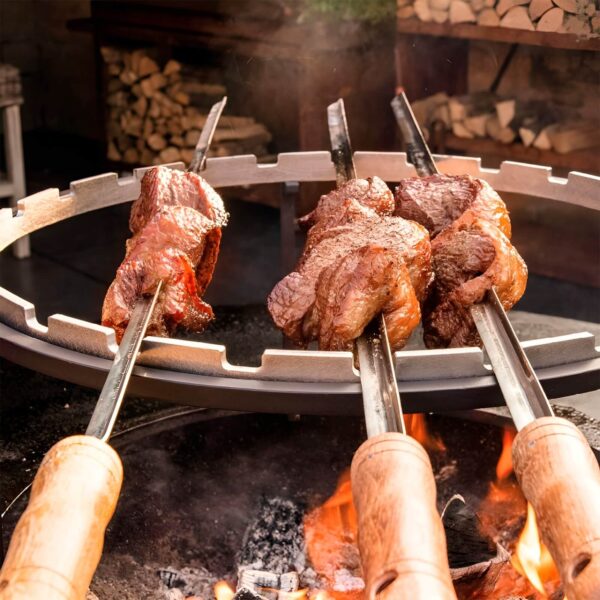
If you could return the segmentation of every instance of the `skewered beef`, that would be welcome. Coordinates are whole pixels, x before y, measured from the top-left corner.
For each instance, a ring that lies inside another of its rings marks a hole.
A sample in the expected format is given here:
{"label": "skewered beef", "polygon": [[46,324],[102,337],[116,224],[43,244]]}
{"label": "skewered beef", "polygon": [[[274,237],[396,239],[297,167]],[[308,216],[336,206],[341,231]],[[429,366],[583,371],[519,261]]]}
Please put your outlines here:
{"label": "skewered beef", "polygon": [[506,206],[496,192],[484,181],[467,176],[453,176],[437,174],[429,177],[404,179],[396,189],[396,215],[415,220],[427,227],[431,234],[435,283],[431,294],[423,306],[423,320],[426,346],[431,347],[450,347],[479,345],[480,341],[468,307],[483,300],[488,290],[494,287],[505,309],[510,309],[523,295],[527,280],[527,266],[510,242],[511,226]]}
{"label": "skewered beef", "polygon": [[148,335],[170,336],[178,327],[200,332],[213,317],[212,308],[199,298],[210,282],[218,255],[222,227],[226,224],[227,216],[220,196],[196,173],[176,171],[162,166],[148,170],[142,179],[141,194],[132,207],[130,227],[134,236],[126,242],[126,255],[105,298],[102,313],[102,324],[114,328],[119,342],[127,325],[136,302],[140,295],[153,293],[159,281],[163,280],[163,286],[148,328]]}
{"label": "skewered beef", "polygon": [[432,279],[429,237],[425,228],[413,222],[392,216],[394,208],[393,196],[384,182],[376,177],[368,180],[355,179],[322,197],[314,211],[301,220],[309,229],[304,251],[294,271],[277,284],[269,296],[268,306],[275,323],[292,340],[302,347],[316,339],[321,350],[349,350],[373,317],[382,312],[386,320],[391,345],[395,350],[403,346],[420,318],[419,302],[425,298]]}

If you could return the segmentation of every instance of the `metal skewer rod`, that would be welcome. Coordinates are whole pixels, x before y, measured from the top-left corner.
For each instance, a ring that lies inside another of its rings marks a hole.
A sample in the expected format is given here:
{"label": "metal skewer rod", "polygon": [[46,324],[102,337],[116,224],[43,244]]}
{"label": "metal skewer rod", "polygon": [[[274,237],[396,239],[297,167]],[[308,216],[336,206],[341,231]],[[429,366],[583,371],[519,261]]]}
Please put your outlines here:
{"label": "metal skewer rod", "polygon": [[[488,293],[486,301],[473,305],[470,310],[476,326],[493,367],[494,372],[517,430],[521,429],[539,417],[550,416],[554,414],[538,378],[520,344],[518,338],[493,287]],[[404,91],[400,88],[391,103],[396,119],[401,130],[406,144],[409,161],[414,165],[419,176],[424,177],[439,173]]]}
{"label": "metal skewer rod", "polygon": [[187,170],[191,172],[198,173],[203,170],[205,165],[207,154],[211,145],[214,134],[223,111],[227,102],[227,96],[224,96],[221,101],[217,102],[212,106],[202,130],[196,146],[194,156]]}
{"label": "metal skewer rod", "polygon": [[[397,432],[406,433],[403,417],[400,397],[396,380],[392,354],[383,315],[379,314],[367,327],[356,343],[367,433],[369,438],[388,432]],[[356,173],[343,100],[340,99],[328,106],[327,113],[333,160],[336,172],[337,187],[356,177]]]}
{"label": "metal skewer rod", "polygon": [[[32,485],[29,502],[14,531],[0,574],[0,600],[48,600],[83,599],[101,557],[105,531],[116,507],[122,485],[123,469],[119,456],[107,442],[117,418],[138,353],[163,285],[160,281],[153,294],[138,299],[91,418],[85,435],[70,436],[56,443],[44,457]],[[218,121],[226,101],[224,97],[211,111],[203,129],[190,170],[201,170]]]}
{"label": "metal skewer rod", "polygon": [[[405,432],[400,396],[398,391],[392,354],[383,316],[379,314],[365,329],[356,342],[365,417],[368,438],[355,453],[351,469],[352,491],[358,519],[358,542],[366,588],[366,597],[373,598],[385,587],[384,595],[389,598],[456,600],[450,576],[443,525],[436,507],[436,486],[429,458],[422,446]],[[339,100],[328,107],[328,122],[338,187],[356,175],[343,101]]]}
{"label": "metal skewer rod", "polygon": [[[600,597],[600,469],[587,441],[575,425],[564,419],[555,417],[544,391],[522,348],[493,287],[487,294],[487,300],[473,306],[471,312],[518,433],[513,442],[512,457],[515,473],[525,496],[532,505],[537,516],[542,539],[547,546],[558,568],[566,597],[570,600],[584,600]],[[391,103],[406,140],[409,158],[420,176],[432,175],[438,172],[404,93],[400,91]]]}

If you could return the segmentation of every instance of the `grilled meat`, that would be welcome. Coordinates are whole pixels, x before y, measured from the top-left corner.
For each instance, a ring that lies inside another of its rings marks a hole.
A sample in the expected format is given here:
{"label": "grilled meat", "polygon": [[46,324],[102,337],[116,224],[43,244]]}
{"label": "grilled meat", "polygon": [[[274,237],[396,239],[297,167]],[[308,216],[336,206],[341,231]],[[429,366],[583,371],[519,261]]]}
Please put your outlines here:
{"label": "grilled meat", "polygon": [[393,196],[382,179],[375,178],[367,180],[355,179],[321,198],[315,210],[302,220],[310,227],[303,253],[294,271],[277,284],[269,296],[268,306],[275,323],[288,337],[302,347],[316,339],[322,350],[349,350],[370,320],[381,311],[385,315],[391,346],[395,349],[401,348],[420,319],[419,302],[425,298],[432,278],[429,237],[423,226],[391,215],[394,209]]}
{"label": "grilled meat", "polygon": [[506,207],[500,197],[486,182],[467,176],[434,175],[426,178],[410,178],[402,181],[396,190],[396,215],[416,220],[424,225],[431,232],[435,283],[431,294],[423,306],[423,319],[426,346],[431,347],[452,347],[481,344],[469,310],[471,305],[484,299],[486,292],[494,286],[505,309],[510,309],[523,295],[527,280],[527,266],[510,242],[511,226]]}
{"label": "grilled meat", "polygon": [[218,255],[222,227],[226,222],[227,217],[222,201],[216,192],[198,175],[169,169],[164,166],[148,170],[143,179],[140,197],[135,201],[131,212],[130,227],[135,236],[127,241],[126,255],[105,298],[102,313],[102,323],[115,329],[117,340],[121,339],[136,301],[140,295],[153,293],[159,280],[163,280],[163,287],[148,328],[149,335],[168,336],[179,327],[200,332],[213,317],[212,308],[199,298],[210,282]]}

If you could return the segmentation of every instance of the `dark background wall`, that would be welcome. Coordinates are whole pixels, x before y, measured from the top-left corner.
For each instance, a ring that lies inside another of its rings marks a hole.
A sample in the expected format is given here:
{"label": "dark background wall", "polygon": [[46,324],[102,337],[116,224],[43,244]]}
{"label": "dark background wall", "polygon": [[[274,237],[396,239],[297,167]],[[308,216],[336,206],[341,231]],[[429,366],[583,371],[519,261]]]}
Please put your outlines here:
{"label": "dark background wall", "polygon": [[70,19],[90,16],[90,0],[0,0],[0,62],[12,64],[21,70],[25,102],[22,108],[23,127],[25,131],[39,130],[56,131],[91,138],[97,137],[99,131],[95,116],[96,84],[92,35],[68,31],[66,23]]}

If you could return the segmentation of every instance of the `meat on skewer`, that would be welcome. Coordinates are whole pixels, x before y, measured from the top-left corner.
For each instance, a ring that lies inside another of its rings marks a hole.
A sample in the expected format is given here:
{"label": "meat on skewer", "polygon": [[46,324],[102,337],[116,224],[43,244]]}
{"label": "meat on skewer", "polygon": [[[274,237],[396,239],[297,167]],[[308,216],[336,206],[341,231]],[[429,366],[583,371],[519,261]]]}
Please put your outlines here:
{"label": "meat on skewer", "polygon": [[482,301],[487,291],[494,287],[505,309],[509,309],[524,295],[527,279],[527,268],[522,258],[510,242],[511,224],[505,204],[487,182],[467,175],[455,176],[436,174],[428,177],[404,179],[396,188],[396,215],[419,222],[429,230],[432,238],[431,244],[435,282],[431,294],[423,306],[424,339],[427,347],[453,347],[479,345],[480,341],[469,308],[472,304]]}
{"label": "meat on skewer", "polygon": [[218,255],[222,227],[226,225],[227,215],[220,197],[208,183],[196,173],[179,171],[164,167],[155,167],[146,172],[141,183],[141,193],[131,209],[130,228],[134,236],[126,242],[126,255],[106,295],[102,311],[102,324],[113,328],[120,342],[139,294],[151,293],[162,279],[163,287],[147,331],[149,335],[168,336],[179,327],[200,332],[213,317],[212,308],[200,299],[212,277]]}
{"label": "meat on skewer", "polygon": [[416,223],[393,216],[394,207],[393,194],[380,178],[354,179],[322,197],[315,209],[300,222],[309,228],[304,250],[295,270],[278,283],[269,295],[268,308],[276,324],[291,340],[303,347],[315,339],[322,350],[349,350],[371,320],[379,313],[384,313],[391,347],[396,350],[403,346],[420,319],[420,302],[425,299],[432,277],[429,236],[425,228]]}

